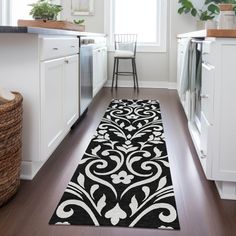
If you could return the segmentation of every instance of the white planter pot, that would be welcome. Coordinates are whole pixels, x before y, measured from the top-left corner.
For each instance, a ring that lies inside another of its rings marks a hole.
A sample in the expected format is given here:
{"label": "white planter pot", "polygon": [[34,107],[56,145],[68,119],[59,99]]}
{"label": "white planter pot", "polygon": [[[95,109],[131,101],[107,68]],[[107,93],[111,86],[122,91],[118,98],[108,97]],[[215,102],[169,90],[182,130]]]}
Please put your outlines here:
{"label": "white planter pot", "polygon": [[196,24],[197,30],[201,30],[205,29],[205,21],[197,20]]}

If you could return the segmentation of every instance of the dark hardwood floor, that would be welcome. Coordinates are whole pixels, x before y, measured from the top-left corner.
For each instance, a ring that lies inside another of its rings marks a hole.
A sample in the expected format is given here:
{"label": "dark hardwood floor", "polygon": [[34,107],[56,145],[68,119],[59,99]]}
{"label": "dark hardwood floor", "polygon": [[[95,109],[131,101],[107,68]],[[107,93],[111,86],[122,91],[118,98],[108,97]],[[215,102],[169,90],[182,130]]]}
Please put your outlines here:
{"label": "dark hardwood floor", "polygon": [[[96,97],[90,107],[85,119],[74,129],[70,133],[54,153],[37,175],[33,181],[22,181],[21,186],[16,196],[6,205],[0,209],[0,235],[5,236],[99,236],[119,236],[123,235],[148,236],[160,235],[167,236],[232,236],[236,235],[236,201],[226,201],[220,199],[213,182],[207,181],[202,170],[188,132],[186,119],[178,99],[176,91],[163,89],[140,89],[138,94],[132,89],[124,88],[120,88],[112,93],[109,88],[104,88]],[[172,175],[181,229],[180,231],[170,230],[134,229],[129,228],[70,226],[49,226],[48,222],[52,215],[87,146],[112,98],[125,98],[158,99],[161,104],[162,114]]]}

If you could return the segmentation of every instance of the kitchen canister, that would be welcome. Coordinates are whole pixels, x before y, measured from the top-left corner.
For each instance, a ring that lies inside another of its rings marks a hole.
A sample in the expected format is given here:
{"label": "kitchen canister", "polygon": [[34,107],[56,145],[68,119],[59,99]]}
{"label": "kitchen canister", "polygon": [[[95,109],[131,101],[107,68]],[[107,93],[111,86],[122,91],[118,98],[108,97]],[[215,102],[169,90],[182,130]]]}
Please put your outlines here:
{"label": "kitchen canister", "polygon": [[233,10],[233,5],[231,4],[219,4],[220,12],[218,20],[218,28],[221,29],[235,29],[236,27],[235,16],[235,12]]}

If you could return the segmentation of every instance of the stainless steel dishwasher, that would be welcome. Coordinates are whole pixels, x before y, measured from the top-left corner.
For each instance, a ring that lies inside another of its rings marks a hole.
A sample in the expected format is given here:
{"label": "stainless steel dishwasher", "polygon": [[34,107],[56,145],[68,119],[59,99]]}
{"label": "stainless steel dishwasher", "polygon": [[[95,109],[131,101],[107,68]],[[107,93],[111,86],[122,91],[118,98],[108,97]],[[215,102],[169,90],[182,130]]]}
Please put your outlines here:
{"label": "stainless steel dishwasher", "polygon": [[80,96],[79,100],[80,108],[80,117],[86,111],[92,100],[93,92],[93,82],[92,84],[93,76],[93,49],[95,41],[93,38],[85,37],[80,37],[80,84]]}

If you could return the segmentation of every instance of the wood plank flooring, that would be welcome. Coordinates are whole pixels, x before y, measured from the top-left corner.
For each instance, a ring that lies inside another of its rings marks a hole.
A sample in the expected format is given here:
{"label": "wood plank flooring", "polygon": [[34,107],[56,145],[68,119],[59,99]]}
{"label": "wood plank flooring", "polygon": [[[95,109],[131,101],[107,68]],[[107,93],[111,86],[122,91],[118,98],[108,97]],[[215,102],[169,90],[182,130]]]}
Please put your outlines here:
{"label": "wood plank flooring", "polygon": [[[109,88],[104,88],[96,97],[90,107],[86,117],[77,127],[73,129],[40,171],[33,181],[22,181],[21,186],[16,196],[5,206],[0,209],[0,235],[5,236],[120,236],[124,235],[135,236],[157,236],[232,236],[236,235],[236,201],[226,201],[220,199],[213,182],[207,181],[202,170],[188,132],[187,126],[187,122],[180,104],[175,90],[159,89],[140,89],[139,94],[130,88],[120,88],[112,93]],[[170,163],[181,229],[181,231],[106,227],[68,226],[49,226],[48,222],[52,215],[61,197],[97,127],[104,113],[112,98],[122,98],[157,99],[160,101]]]}

